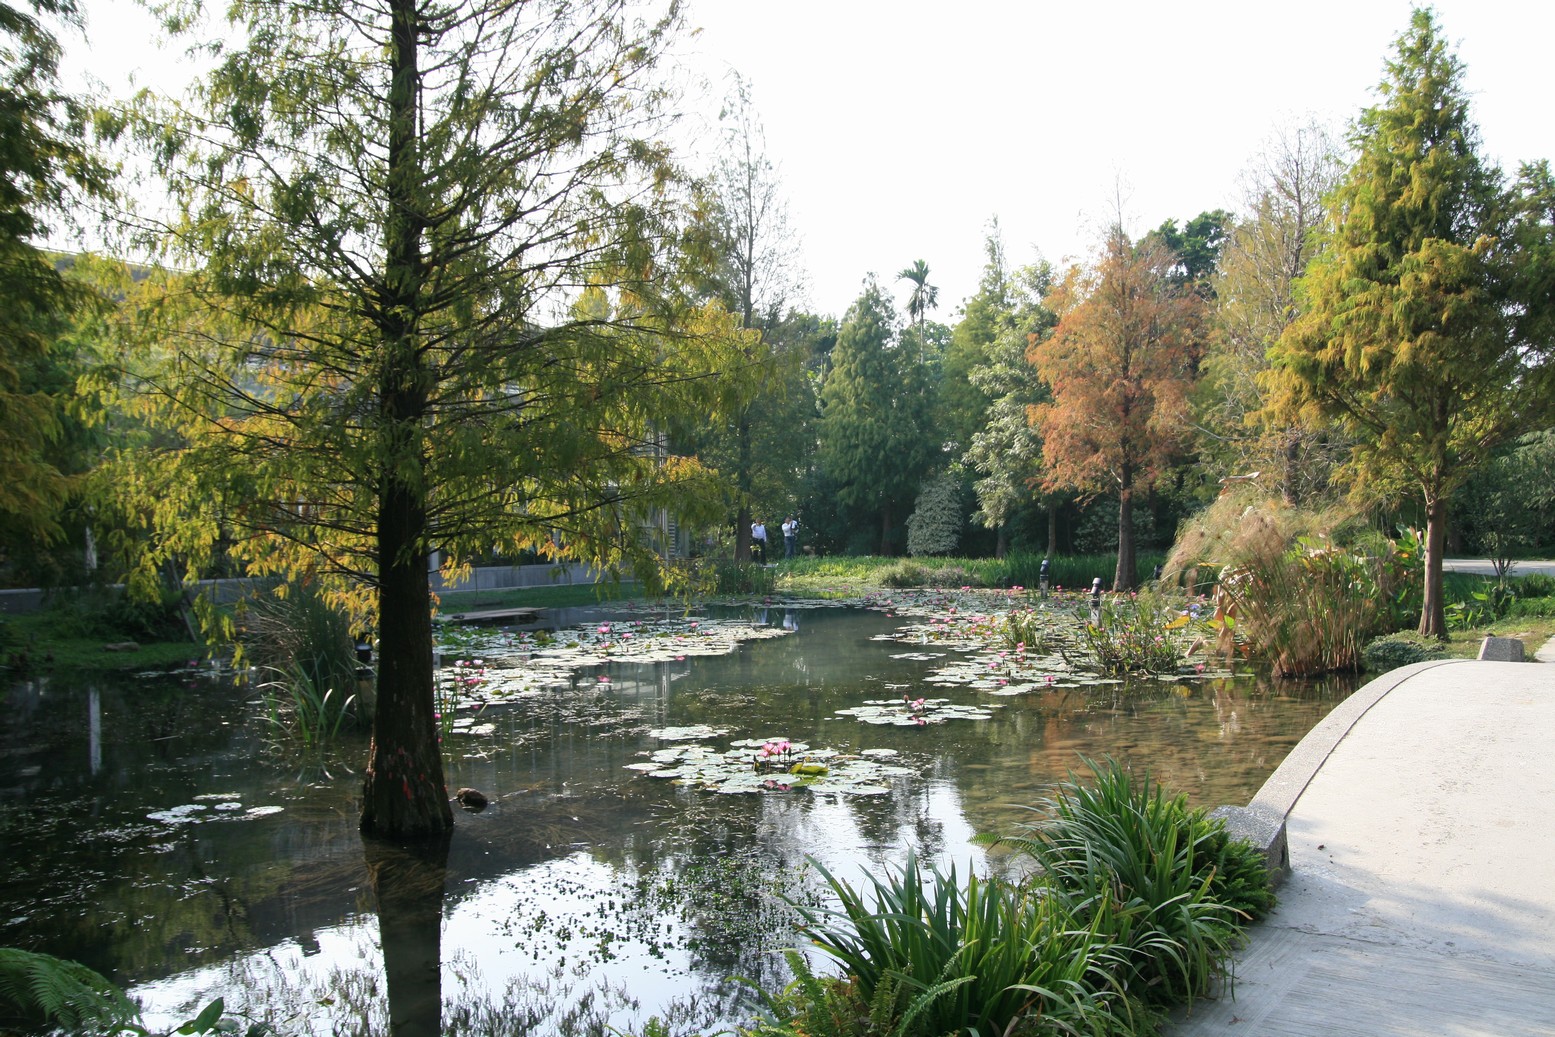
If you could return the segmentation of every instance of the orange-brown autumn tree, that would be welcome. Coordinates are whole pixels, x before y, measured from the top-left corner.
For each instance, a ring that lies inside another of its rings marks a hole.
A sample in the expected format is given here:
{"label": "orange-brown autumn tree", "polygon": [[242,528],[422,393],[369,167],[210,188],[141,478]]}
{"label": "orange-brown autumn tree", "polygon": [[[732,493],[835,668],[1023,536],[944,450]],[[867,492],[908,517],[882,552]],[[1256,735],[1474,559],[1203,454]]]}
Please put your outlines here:
{"label": "orange-brown autumn tree", "polygon": [[1048,491],[1069,489],[1094,496],[1116,494],[1119,501],[1118,550],[1113,589],[1128,590],[1136,584],[1132,513],[1135,492],[1154,485],[1180,447],[1188,427],[1188,395],[1195,379],[1204,309],[1203,299],[1172,276],[1177,257],[1153,236],[1134,244],[1120,226],[1113,226],[1095,263],[1071,267],[1053,289],[1049,302],[1061,319],[1047,339],[1033,337],[1026,356],[1052,390],[1052,401],[1029,408],[1028,419],[1041,432],[1046,476],[1041,485]]}

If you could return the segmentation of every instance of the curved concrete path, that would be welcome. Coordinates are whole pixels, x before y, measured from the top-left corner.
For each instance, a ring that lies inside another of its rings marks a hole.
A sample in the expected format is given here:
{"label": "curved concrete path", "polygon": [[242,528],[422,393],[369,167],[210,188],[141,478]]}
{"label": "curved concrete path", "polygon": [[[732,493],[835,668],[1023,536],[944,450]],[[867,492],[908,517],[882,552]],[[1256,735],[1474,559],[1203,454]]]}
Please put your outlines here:
{"label": "curved concrete path", "polygon": [[1418,664],[1386,674],[1353,694],[1303,740],[1250,804],[1252,811],[1285,812],[1290,866],[1275,912],[1253,929],[1235,967],[1234,989],[1219,1000],[1198,1002],[1164,1029],[1172,1037],[1406,1037],[1547,1037],[1555,1033],[1555,665],[1555,640],[1530,663],[1452,661]]}

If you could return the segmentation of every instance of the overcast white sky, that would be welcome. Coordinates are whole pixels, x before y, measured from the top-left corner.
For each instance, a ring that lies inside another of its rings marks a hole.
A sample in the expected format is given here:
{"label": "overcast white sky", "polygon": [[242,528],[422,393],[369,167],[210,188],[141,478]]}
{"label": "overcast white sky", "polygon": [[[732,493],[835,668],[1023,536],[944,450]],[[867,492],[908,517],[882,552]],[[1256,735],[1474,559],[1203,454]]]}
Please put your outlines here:
{"label": "overcast white sky", "polygon": [[[1004,0],[688,0],[690,22],[703,30],[685,49],[711,77],[734,67],[750,81],[805,253],[811,309],[841,316],[870,271],[892,284],[898,271],[921,257],[940,289],[939,319],[949,322],[978,282],[986,224],[997,214],[1012,263],[1061,259],[1090,251],[1121,183],[1129,226],[1136,234],[1172,217],[1181,222],[1207,209],[1238,207],[1237,177],[1276,125],[1316,118],[1340,130],[1374,98],[1393,40],[1408,24],[1411,0],[1178,0]],[[1456,40],[1487,154],[1512,172],[1519,161],[1555,157],[1549,48],[1555,37],[1555,4],[1510,0],[1436,0],[1435,7],[1448,39]],[[112,82],[134,67],[151,80],[177,73],[177,57],[152,47],[148,24],[126,0],[86,0],[89,49],[67,39],[67,51]]]}

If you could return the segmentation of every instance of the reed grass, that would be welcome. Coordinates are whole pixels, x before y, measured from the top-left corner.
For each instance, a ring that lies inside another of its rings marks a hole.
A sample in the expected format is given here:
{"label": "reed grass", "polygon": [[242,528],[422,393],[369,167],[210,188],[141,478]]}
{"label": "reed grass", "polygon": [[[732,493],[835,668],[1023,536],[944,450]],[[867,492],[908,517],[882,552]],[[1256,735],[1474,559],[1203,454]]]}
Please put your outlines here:
{"label": "reed grass", "polygon": [[1234,638],[1268,660],[1276,676],[1297,676],[1360,668],[1362,648],[1372,637],[1399,629],[1417,611],[1423,561],[1418,539],[1408,533],[1395,542],[1369,532],[1354,516],[1342,511],[1304,512],[1275,503],[1227,494],[1187,526],[1166,562],[1167,576],[1196,584],[1196,571],[1206,569],[1216,573],[1215,595],[1224,648],[1229,648]]}

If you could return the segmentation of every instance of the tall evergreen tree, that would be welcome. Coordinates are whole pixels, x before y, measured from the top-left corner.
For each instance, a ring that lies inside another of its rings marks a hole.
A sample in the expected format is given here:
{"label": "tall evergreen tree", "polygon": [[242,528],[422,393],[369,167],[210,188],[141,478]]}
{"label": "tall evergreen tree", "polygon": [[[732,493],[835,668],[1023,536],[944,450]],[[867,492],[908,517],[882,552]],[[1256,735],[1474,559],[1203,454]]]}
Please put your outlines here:
{"label": "tall evergreen tree", "polygon": [[837,500],[861,520],[878,522],[880,553],[895,552],[895,522],[909,508],[933,455],[929,419],[931,400],[922,365],[901,346],[891,300],[872,276],[843,319],[821,396],[819,461],[836,489]]}
{"label": "tall evergreen tree", "polygon": [[1350,467],[1358,490],[1392,497],[1413,492],[1426,515],[1426,560],[1420,634],[1446,636],[1441,574],[1451,493],[1501,444],[1544,423],[1555,398],[1555,358],[1546,339],[1529,332],[1547,325],[1552,298],[1520,293],[1529,276],[1517,268],[1543,262],[1538,244],[1550,240],[1549,200],[1519,206],[1509,197],[1500,172],[1480,155],[1461,64],[1449,48],[1431,11],[1416,10],[1387,67],[1379,104],[1364,111],[1351,132],[1357,158],[1332,195],[1332,223],[1323,249],[1300,284],[1303,313],[1282,337],[1275,351],[1283,412],[1339,421],[1356,440]]}

